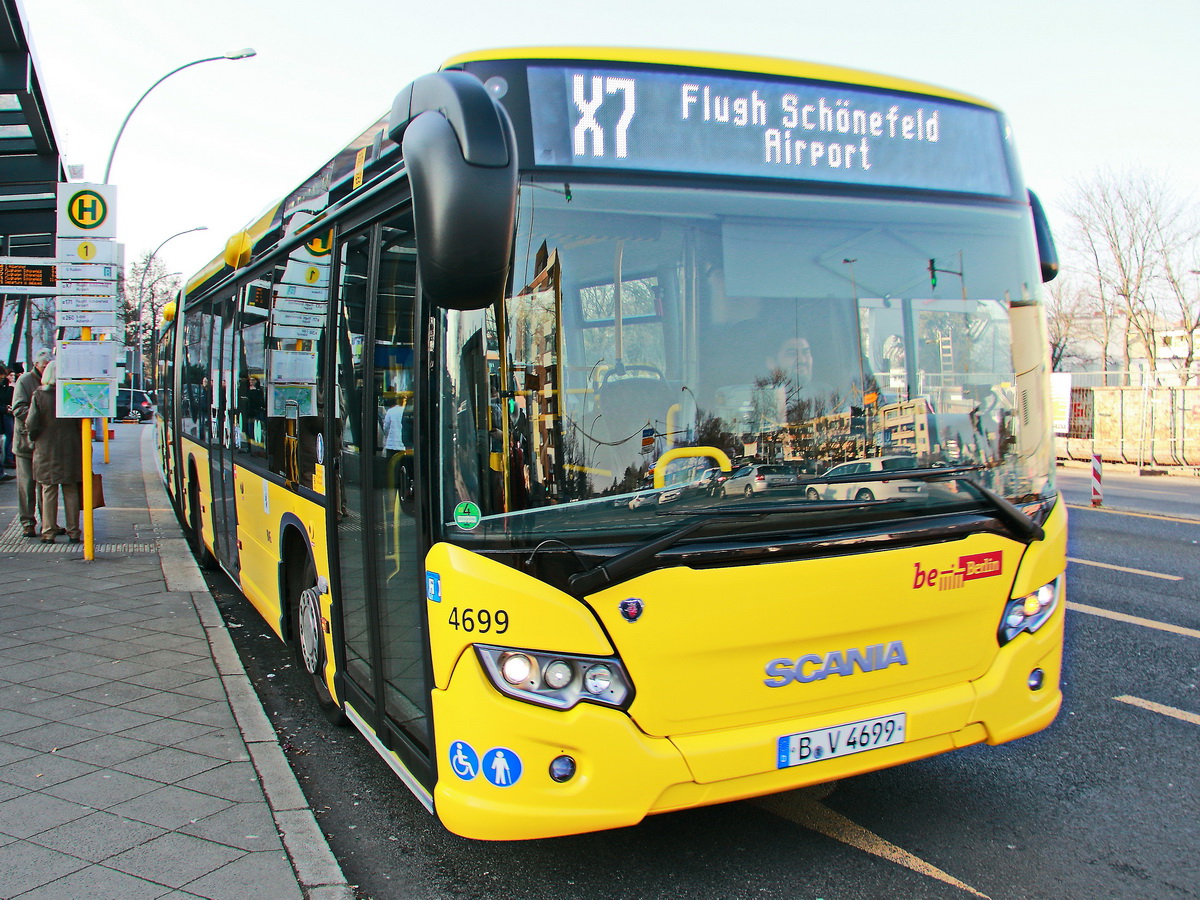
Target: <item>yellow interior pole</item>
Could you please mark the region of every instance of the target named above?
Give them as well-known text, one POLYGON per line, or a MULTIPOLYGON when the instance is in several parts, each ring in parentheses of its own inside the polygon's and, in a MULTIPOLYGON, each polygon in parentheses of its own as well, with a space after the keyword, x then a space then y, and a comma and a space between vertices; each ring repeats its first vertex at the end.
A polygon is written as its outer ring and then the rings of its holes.
POLYGON ((107 418, 101 418, 100 425, 103 436, 104 461, 105 465, 110 463, 110 454, 108 420, 107 418))

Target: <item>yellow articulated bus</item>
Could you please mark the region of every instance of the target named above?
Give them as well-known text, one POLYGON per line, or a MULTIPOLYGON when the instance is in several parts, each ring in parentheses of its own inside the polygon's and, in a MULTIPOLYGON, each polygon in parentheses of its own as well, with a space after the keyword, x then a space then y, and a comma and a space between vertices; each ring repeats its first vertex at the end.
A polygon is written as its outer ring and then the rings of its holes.
POLYGON ((309 672, 317 703, 360 730, 412 791, 453 832, 480 840, 537 838, 631 825, 645 816, 823 783, 980 743, 1000 744, 1047 727, 1061 704, 1066 512, 1055 491, 1042 285, 1058 268, 1044 214, 1021 180, 1005 118, 968 96, 888 77, 782 60, 672 51, 541 48, 465 54, 400 91, 390 113, 226 245, 224 253, 192 279, 161 335, 160 442, 169 489, 202 554, 224 567, 309 672))

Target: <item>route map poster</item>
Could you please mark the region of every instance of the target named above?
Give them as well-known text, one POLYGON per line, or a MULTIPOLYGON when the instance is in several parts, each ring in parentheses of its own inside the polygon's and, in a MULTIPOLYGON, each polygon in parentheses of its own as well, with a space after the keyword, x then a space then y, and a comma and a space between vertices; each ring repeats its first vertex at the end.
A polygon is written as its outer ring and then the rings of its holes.
POLYGON ((115 382, 111 380, 78 380, 60 379, 57 383, 57 417, 62 418, 115 418, 117 393, 115 382))

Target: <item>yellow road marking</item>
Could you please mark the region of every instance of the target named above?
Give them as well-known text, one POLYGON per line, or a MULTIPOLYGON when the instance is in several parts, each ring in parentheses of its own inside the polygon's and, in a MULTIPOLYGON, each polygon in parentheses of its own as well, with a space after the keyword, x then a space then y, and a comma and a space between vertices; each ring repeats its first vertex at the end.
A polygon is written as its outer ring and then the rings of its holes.
POLYGON ((1200 520, 1194 518, 1158 515, 1117 510, 1081 504, 1067 504, 1067 508, 1128 516, 1191 524, 1200 524, 1200 520))
POLYGON ((1188 637, 1200 639, 1200 630, 1191 629, 1185 627, 1143 618, 1072 602, 1067 602, 1067 609, 1127 623, 1155 629, 1188 637))
POLYGON ((815 788, 797 790, 757 799, 753 802, 762 809, 841 842, 909 869, 919 874, 944 882, 985 900, 991 900, 987 896, 927 862, 878 836, 847 818, 831 810, 821 802, 833 789, 834 785, 820 785, 815 788))
POLYGON ((1114 700, 1145 709, 1149 711, 1176 718, 1195 725, 1200 725, 1200 715, 1132 696, 1123 695, 1113 698, 1114 700))
POLYGON ((1091 566, 1140 575, 1174 581, 1180 581, 1184 580, 1182 577, 1133 568, 1110 564, 1076 558, 1068 557, 1068 562, 1091 566))

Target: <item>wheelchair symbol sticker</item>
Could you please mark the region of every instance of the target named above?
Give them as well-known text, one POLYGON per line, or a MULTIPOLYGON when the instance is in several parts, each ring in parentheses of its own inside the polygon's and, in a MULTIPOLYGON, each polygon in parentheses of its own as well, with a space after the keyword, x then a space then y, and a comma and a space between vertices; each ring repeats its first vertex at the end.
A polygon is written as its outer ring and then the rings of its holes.
POLYGON ((460 741, 454 741, 449 750, 449 757, 450 765, 456 776, 463 780, 468 781, 474 779, 479 773, 479 758, 475 750, 467 743, 460 741))
POLYGON ((506 787, 511 786, 519 780, 523 770, 521 761, 518 755, 510 749, 504 748, 493 748, 484 755, 482 763, 484 777, 493 785, 499 787, 506 787))

